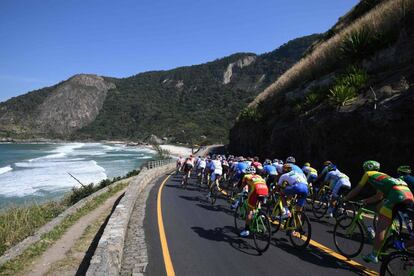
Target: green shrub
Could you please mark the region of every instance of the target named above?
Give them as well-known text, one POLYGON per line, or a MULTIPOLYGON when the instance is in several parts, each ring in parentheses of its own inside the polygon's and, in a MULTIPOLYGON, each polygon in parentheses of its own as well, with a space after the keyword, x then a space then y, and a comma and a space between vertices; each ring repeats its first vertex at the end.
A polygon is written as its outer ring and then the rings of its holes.
POLYGON ((330 93, 329 98, 331 102, 335 105, 343 106, 347 104, 357 96, 357 93, 355 88, 340 84, 339 84, 330 89, 330 93))
POLYGON ((357 67, 354 66, 349 69, 348 69, 347 73, 342 75, 338 78, 336 80, 336 84, 338 85, 342 85, 350 87, 354 87, 357 91, 358 90, 363 87, 366 83, 368 79, 368 77, 367 73, 363 70, 357 67))
POLYGON ((344 58, 354 60, 361 60, 365 58, 371 54, 372 50, 372 38, 369 32, 365 27, 361 29, 353 31, 346 36, 343 41, 340 49, 344 58))
POLYGON ((258 109, 253 107, 245 107, 241 112, 239 118, 239 120, 243 121, 247 121, 258 122, 262 119, 262 116, 258 109))

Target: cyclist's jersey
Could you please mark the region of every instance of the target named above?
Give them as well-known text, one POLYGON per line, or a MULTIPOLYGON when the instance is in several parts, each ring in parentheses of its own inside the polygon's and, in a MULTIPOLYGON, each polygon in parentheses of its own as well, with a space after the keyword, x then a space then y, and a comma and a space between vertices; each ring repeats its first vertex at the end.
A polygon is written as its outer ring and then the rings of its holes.
POLYGON ((410 175, 404 175, 399 178, 403 180, 408 184, 408 186, 413 193, 414 189, 414 176, 410 175))
POLYGON ((317 176, 318 174, 317 170, 309 166, 304 166, 302 169, 303 173, 308 177, 309 175, 313 175, 317 176))
POLYGON ((183 165, 185 160, 184 158, 178 158, 177 161, 177 165, 183 165))
POLYGON ((271 165, 265 165, 264 168, 265 173, 268 175, 277 175, 277 171, 275 166, 271 165))
POLYGON ((237 165, 237 174, 240 175, 244 173, 245 173, 246 170, 248 166, 249 165, 245 162, 239 162, 237 165))
POLYGON ((187 158, 185 162, 186 165, 189 165, 194 166, 194 159, 192 158, 187 158))
MULTIPOLYGON (((294 164, 290 164, 292 168, 292 171, 294 171, 298 174, 303 176, 304 179, 306 179, 306 177, 304 173, 301 168, 294 164)), ((306 182, 308 181, 304 182, 304 183, 308 183, 306 182)))
POLYGON ((328 172, 326 176, 325 177, 324 182, 327 182, 328 185, 332 186, 341 179, 347 179, 349 182, 349 177, 346 175, 342 173, 338 170, 336 170, 328 172))
POLYGON ((205 169, 206 167, 206 161, 204 160, 200 160, 198 164, 198 168, 201 169, 205 169))
POLYGON ((249 195, 247 201, 249 207, 253 209, 256 208, 259 196, 268 196, 268 188, 265 181, 261 176, 253 174, 248 174, 243 177, 242 184, 242 186, 248 185, 249 195))
POLYGON ((251 164, 251 165, 257 169, 255 170, 263 170, 263 167, 261 163, 257 161, 256 161, 251 164))
POLYGON ((293 171, 284 174, 279 178, 278 185, 281 186, 285 181, 287 184, 287 185, 291 186, 301 183, 308 185, 307 184, 306 176, 305 178, 302 172, 302 174, 296 173, 298 172, 291 170, 293 171))
POLYGON ((231 166, 231 171, 236 172, 237 171, 238 163, 240 162, 234 161, 231 166))
POLYGON ((283 165, 279 163, 275 163, 271 164, 276 168, 278 174, 281 174, 279 175, 283 174, 283 165))
POLYGON ((212 173, 222 175, 223 171, 221 161, 219 160, 214 160, 210 163, 212 164, 210 168, 212 173))
POLYGON ((407 186, 407 184, 402 180, 397 178, 393 178, 386 174, 376 171, 367 171, 363 176, 358 185, 363 187, 364 186, 368 183, 372 185, 376 190, 381 191, 384 195, 385 198, 387 198, 389 194, 393 189, 394 186, 407 186))

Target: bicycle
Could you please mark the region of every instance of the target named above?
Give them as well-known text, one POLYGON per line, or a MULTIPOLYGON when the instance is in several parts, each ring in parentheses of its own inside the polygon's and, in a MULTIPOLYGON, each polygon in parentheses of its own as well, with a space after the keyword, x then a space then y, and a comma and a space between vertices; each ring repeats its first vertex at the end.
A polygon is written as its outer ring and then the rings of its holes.
MULTIPOLYGON (((314 199, 312 203, 312 211, 315 218, 320 219, 326 215, 328 210, 331 205, 332 193, 329 187, 325 185, 318 193, 314 199)), ((354 218, 356 211, 352 205, 347 204, 344 200, 343 192, 339 191, 339 196, 336 200, 336 205, 333 209, 333 213, 332 214, 337 222, 342 216, 346 215, 354 218)))
POLYGON ((380 276, 393 276, 410 275, 414 275, 414 254, 405 251, 401 252, 398 251, 390 253, 387 257, 385 257, 381 265, 380 270, 380 276))
MULTIPOLYGON (((261 208, 261 204, 265 202, 265 198, 261 198, 259 202, 258 206, 253 212, 253 216, 250 224, 249 229, 252 234, 254 240, 255 248, 260 254, 264 252, 269 248, 271 237, 271 231, 270 220, 261 208)), ((244 224, 246 219, 248 207, 247 202, 247 194, 243 194, 240 198, 240 202, 236 209, 234 213, 234 218, 235 228, 238 235, 244 228, 244 224)))
MULTIPOLYGON (((338 220, 334 228, 333 237, 335 246, 341 254, 349 258, 353 258, 360 254, 364 246, 366 236, 372 241, 374 238, 370 233, 363 219, 364 214, 368 214, 375 215, 375 212, 368 209, 364 208, 362 203, 354 202, 349 202, 358 206, 360 206, 354 217, 345 216, 338 220)), ((380 250, 377 257, 380 259, 387 255, 386 251, 393 246, 394 240, 402 238, 398 230, 394 220, 386 230, 384 242, 383 240, 380 250)))
POLYGON ((282 218, 282 208, 284 208, 282 202, 281 197, 278 193, 274 193, 275 199, 274 208, 270 207, 268 210, 269 218, 271 222, 273 229, 272 234, 274 234, 281 230, 285 231, 289 237, 291 243, 295 248, 299 249, 303 249, 307 247, 310 243, 312 230, 310 221, 304 211, 296 211, 296 195, 291 199, 288 205, 288 208, 292 216, 286 219, 282 218), (278 195, 276 198, 276 194, 278 195))

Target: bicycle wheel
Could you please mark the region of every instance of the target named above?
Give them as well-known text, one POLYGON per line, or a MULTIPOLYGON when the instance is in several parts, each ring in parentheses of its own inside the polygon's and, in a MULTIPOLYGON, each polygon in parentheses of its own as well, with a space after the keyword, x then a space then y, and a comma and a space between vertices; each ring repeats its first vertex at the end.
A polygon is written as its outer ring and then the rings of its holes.
MULTIPOLYGON (((298 249, 302 249, 306 248, 309 244, 311 239, 311 234, 312 232, 310 220, 304 212, 297 212, 296 214, 295 212, 296 222, 296 229, 290 232, 289 238, 293 246, 298 249)), ((294 223, 293 217, 290 223, 294 223)))
POLYGON ((274 234, 278 232, 282 225, 282 229, 285 223, 286 223, 286 219, 283 219, 281 218, 282 212, 279 204, 275 209, 274 205, 273 205, 270 210, 268 216, 270 220, 272 228, 272 234, 274 234))
POLYGON ((410 253, 406 252, 393 252, 386 257, 381 264, 380 273, 381 276, 386 276, 413 275, 414 271, 414 255, 410 253))
POLYGON ((256 249, 259 253, 262 253, 266 251, 269 247, 271 239, 271 229, 270 222, 266 214, 261 210, 259 210, 252 222, 252 226, 250 228, 252 229, 254 241, 256 249))
POLYGON ((240 203, 238 207, 236 209, 234 215, 234 220, 235 230, 238 235, 245 227, 246 214, 246 210, 243 203, 240 203))
POLYGON ((312 211, 315 217, 315 218, 320 219, 324 217, 327 212, 329 204, 329 200, 327 198, 326 194, 322 194, 318 199, 313 202, 312 207, 312 211))
POLYGON ((346 257, 351 258, 359 255, 363 248, 364 244, 364 232, 360 222, 358 221, 353 221, 353 218, 346 216, 338 220, 334 227, 334 231, 333 235, 334 243, 339 252, 346 257))
POLYGON ((214 185, 211 190, 210 201, 211 204, 214 205, 217 199, 218 190, 216 185, 212 184, 214 185))
MULTIPOLYGON (((334 212, 334 217, 336 221, 337 222, 345 216, 347 216, 353 219, 355 216, 357 210, 356 209, 355 205, 345 202, 341 201, 343 200, 338 200, 338 204, 334 212)), ((352 220, 349 221, 352 222, 352 220)))

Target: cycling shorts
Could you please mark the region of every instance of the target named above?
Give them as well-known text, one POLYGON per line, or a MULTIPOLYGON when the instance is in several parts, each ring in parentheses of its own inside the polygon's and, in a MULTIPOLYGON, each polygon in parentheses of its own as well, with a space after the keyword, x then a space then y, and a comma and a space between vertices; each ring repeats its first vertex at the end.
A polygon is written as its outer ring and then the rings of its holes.
POLYGON ((413 195, 410 190, 409 187, 403 185, 399 186, 395 186, 394 185, 384 201, 384 203, 379 212, 379 214, 384 216, 390 219, 392 219, 394 215, 396 210, 395 209, 396 206, 406 205, 410 205, 414 203, 413 195))
POLYGON ((301 207, 303 207, 306 201, 306 197, 308 196, 308 185, 304 183, 298 183, 291 186, 287 186, 284 190, 284 194, 287 195, 297 195, 297 205, 301 207))
POLYGON ((318 176, 314 174, 309 174, 307 178, 308 183, 314 183, 316 180, 318 176))
MULTIPOLYGON (((334 198, 340 197, 339 196, 339 191, 342 189, 340 188, 347 189, 351 189, 351 184, 348 178, 341 178, 333 185, 332 194, 334 198)), ((344 191, 343 189, 342 191, 344 191)))
POLYGON ((222 175, 214 172, 213 172, 210 177, 211 181, 213 181, 213 183, 216 179, 220 180, 221 176, 222 175))
POLYGON ((193 167, 194 166, 188 163, 187 162, 184 166, 184 172, 186 172, 186 173, 190 171, 193 167))
POLYGON ((259 197, 269 196, 268 195, 268 189, 266 184, 264 183, 259 183, 254 186, 254 188, 249 193, 248 198, 248 202, 247 200, 248 205, 251 209, 255 209, 257 206, 258 201, 259 197))

